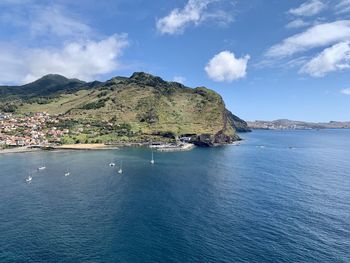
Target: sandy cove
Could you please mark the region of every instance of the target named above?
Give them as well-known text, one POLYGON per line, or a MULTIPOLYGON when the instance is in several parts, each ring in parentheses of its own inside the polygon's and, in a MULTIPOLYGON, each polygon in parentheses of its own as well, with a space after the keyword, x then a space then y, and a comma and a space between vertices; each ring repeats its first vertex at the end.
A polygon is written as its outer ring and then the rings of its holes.
MULTIPOLYGON (((10 149, 4 149, 0 150, 0 154, 20 153, 33 152, 41 151, 46 150, 54 150, 52 151, 61 150, 110 150, 117 149, 121 148, 117 146, 126 147, 139 146, 145 146, 142 144, 124 144, 116 146, 117 145, 95 144, 66 144, 64 145, 54 146, 38 148, 23 147, 19 147, 10 149)), ((192 144, 187 144, 187 143, 180 146, 165 147, 155 148, 155 150, 167 152, 178 151, 187 151, 193 149, 195 146, 192 144)))
POLYGON ((0 150, 0 154, 20 153, 35 152, 46 150, 105 150, 118 149, 118 147, 106 145, 104 144, 74 144, 70 145, 63 145, 44 148, 40 148, 20 147, 12 148, 8 149, 4 149, 0 150))
POLYGON ((54 146, 53 149, 56 150, 104 150, 113 149, 117 149, 119 148, 115 146, 111 146, 103 144, 64 144, 66 145, 54 146))

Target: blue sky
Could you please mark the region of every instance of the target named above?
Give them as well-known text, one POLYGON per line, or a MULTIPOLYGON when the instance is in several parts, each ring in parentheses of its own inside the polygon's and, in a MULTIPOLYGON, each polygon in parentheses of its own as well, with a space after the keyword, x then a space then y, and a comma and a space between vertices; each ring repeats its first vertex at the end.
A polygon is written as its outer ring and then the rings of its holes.
POLYGON ((135 71, 145 71, 169 80, 175 80, 191 87, 206 86, 220 93, 231 111, 246 120, 270 120, 280 118, 313 121, 350 120, 350 0, 295 0, 291 1, 271 0, 156 0, 152 1, 140 0, 82 0, 70 1, 0 0, 0 84, 21 84, 30 82, 46 74, 55 73, 85 80, 105 80, 117 75, 129 76, 135 71))

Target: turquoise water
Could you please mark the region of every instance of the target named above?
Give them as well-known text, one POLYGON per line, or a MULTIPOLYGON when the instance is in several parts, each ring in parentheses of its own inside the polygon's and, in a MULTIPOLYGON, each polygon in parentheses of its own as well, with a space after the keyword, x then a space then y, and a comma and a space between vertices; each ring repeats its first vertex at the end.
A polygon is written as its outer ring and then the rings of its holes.
POLYGON ((175 153, 155 153, 156 164, 152 166, 149 162, 151 155, 149 150, 132 148, 108 151, 48 152, 0 155, 0 262, 334 262, 350 262, 350 130, 322 130, 318 131, 258 131, 242 135, 246 140, 241 145, 215 148, 198 148, 192 151, 175 153), (25 177, 44 162, 47 170, 34 173, 32 184, 25 183, 25 177), (107 166, 112 161, 123 160, 124 174, 118 174, 117 169, 107 166), (68 169, 71 176, 63 176, 68 169))

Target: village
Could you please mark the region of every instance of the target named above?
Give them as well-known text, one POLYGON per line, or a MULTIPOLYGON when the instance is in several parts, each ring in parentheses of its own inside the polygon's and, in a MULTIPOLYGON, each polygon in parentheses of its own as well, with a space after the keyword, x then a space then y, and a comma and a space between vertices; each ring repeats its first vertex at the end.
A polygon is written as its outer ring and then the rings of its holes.
MULTIPOLYGON (((97 130, 89 124, 82 125, 75 127, 66 123, 72 123, 72 121, 60 115, 51 115, 45 112, 38 112, 36 113, 19 114, 7 113, 0 113, 0 149, 16 150, 24 149, 24 150, 40 148, 41 149, 86 149, 107 148, 127 146, 146 146, 159 151, 179 151, 192 149, 194 145, 190 143, 191 137, 180 137, 177 142, 172 143, 161 141, 152 141, 147 140, 140 142, 110 140, 106 142, 94 139, 90 140, 86 139, 80 140, 76 138, 83 137, 88 133, 92 136, 96 136, 101 134, 101 129, 97 130)), ((113 124, 108 122, 99 124, 99 125, 108 130, 104 131, 110 134, 113 124)), ((120 134, 129 133, 124 127, 119 125, 116 132, 120 134)))
POLYGON ((60 143, 62 136, 69 134, 69 129, 60 129, 54 126, 60 121, 58 116, 51 116, 45 112, 38 112, 38 113, 19 115, 15 115, 11 113, 0 113, 0 148, 23 147, 23 146, 40 147, 47 146, 54 144, 60 143))

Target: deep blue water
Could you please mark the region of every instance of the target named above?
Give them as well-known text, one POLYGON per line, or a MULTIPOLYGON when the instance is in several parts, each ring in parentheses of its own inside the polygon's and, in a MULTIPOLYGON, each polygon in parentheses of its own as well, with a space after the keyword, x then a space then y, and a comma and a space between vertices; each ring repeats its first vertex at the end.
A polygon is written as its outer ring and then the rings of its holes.
POLYGON ((350 262, 350 130, 322 130, 318 131, 258 131, 242 135, 246 140, 239 146, 199 149, 187 152, 155 154, 156 163, 153 167, 149 162, 150 150, 133 148, 105 151, 48 152, 0 155, 0 262, 260 262, 350 262), (43 163, 47 166, 46 170, 35 173, 31 185, 24 182, 28 173, 43 163), (116 169, 108 166, 109 161, 123 159, 124 175, 117 174, 116 169), (64 177, 65 170, 70 170, 70 176, 64 177))

